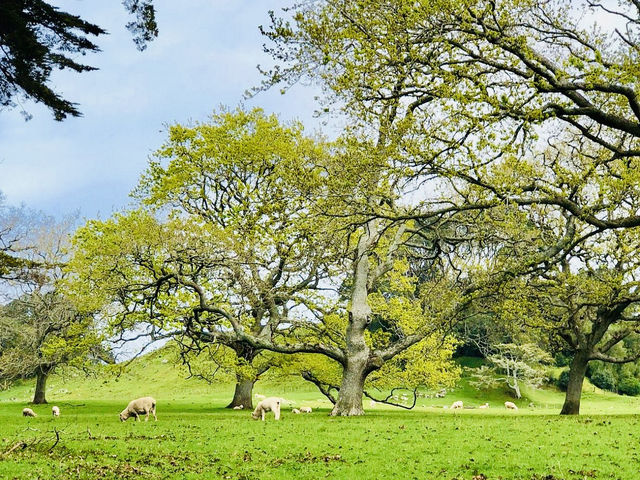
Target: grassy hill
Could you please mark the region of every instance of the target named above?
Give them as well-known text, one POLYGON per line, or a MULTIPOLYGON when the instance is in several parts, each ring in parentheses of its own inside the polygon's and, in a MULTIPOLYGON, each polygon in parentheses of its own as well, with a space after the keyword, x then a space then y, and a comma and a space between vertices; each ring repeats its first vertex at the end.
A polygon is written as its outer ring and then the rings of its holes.
MULTIPOLYGON (((234 382, 232 376, 220 374, 212 384, 198 378, 189 378, 189 371, 178 362, 174 349, 167 347, 137 358, 124 372, 105 369, 88 375, 77 371, 64 371, 51 377, 48 384, 47 398, 49 402, 64 405, 89 401, 126 404, 130 398, 147 395, 155 396, 162 410, 162 405, 192 405, 198 408, 204 404, 208 408, 220 408, 228 404, 233 394, 234 382)), ((504 411, 503 403, 508 400, 515 402, 523 413, 538 414, 551 414, 559 412, 565 395, 553 387, 538 389, 523 387, 523 399, 515 400, 506 388, 480 392, 469 384, 467 368, 456 387, 443 398, 419 398, 415 411, 436 411, 458 400, 463 400, 466 410, 471 410, 488 401, 491 408, 479 413, 488 414, 504 411)), ((253 393, 281 396, 299 405, 304 404, 316 409, 329 409, 331 404, 316 388, 298 377, 276 378, 271 377, 257 383, 253 393)), ((600 390, 586 380, 584 388, 581 412, 587 414, 624 414, 640 412, 640 397, 627 397, 600 390)), ((0 403, 26 404, 33 398, 34 380, 21 381, 9 390, 0 392, 0 403)), ((474 368, 479 366, 479 359, 461 357, 458 361, 462 366, 474 368)), ((380 403, 373 406, 365 399, 365 409, 370 410, 400 410, 380 403)))
POLYGON ((269 416, 266 422, 252 421, 248 412, 223 409, 233 393, 233 379, 222 377, 212 385, 197 379, 187 379, 186 369, 175 365, 171 349, 163 349, 137 359, 122 375, 97 374, 89 377, 68 372, 51 378, 47 398, 62 408, 61 418, 52 418, 49 406, 33 406, 38 418, 24 418, 19 413, 33 395, 33 382, 24 382, 0 394, 0 479, 22 480, 165 479, 195 480, 206 479, 257 480, 334 478, 339 479, 386 479, 396 478, 440 480, 583 480, 587 478, 635 479, 640 468, 640 448, 637 441, 640 416, 624 414, 640 412, 638 399, 597 391, 586 391, 581 417, 557 416, 564 395, 554 389, 526 390, 519 412, 506 411, 501 403, 510 398, 505 391, 477 392, 464 377, 456 389, 443 398, 421 398, 413 412, 377 404, 374 408, 366 401, 367 416, 356 418, 328 418, 329 405, 313 386, 294 378, 259 381, 255 391, 267 395, 280 395, 295 403, 315 407, 311 415, 293 415, 286 407, 279 423, 269 416), (116 415, 132 397, 152 394, 158 401, 158 421, 121 423, 116 415), (461 412, 442 408, 461 398, 467 408, 461 412), (488 410, 472 408, 487 401, 493 406, 488 410))

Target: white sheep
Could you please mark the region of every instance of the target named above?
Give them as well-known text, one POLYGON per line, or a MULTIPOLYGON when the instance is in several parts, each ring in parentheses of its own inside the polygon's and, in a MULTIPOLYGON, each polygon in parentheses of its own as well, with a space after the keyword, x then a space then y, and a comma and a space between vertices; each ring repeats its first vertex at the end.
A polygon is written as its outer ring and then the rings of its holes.
POLYGON ((59 417, 60 415, 60 410, 58 406, 53 406, 52 409, 52 415, 55 417, 59 417))
POLYGON ((504 402, 505 408, 515 410, 516 410, 517 412, 518 408, 515 404, 515 403, 508 401, 504 402))
POLYGON ((489 408, 489 403, 487 402, 484 404, 479 406, 478 408, 481 409, 485 409, 489 408))
POLYGON ((30 408, 24 408, 22 411, 22 415, 25 417, 37 417, 37 414, 30 408))
POLYGON ((463 409, 463 401, 457 401, 453 403, 450 408, 453 409, 463 409))
POLYGON ((295 408, 292 409, 292 414, 299 414, 302 412, 299 409, 295 408))
POLYGON ((277 397, 269 397, 259 402, 252 414, 252 418, 256 420, 261 417, 262 421, 264 421, 266 412, 273 411, 276 420, 280 419, 281 398, 277 397))
POLYGON ((300 408, 300 412, 303 413, 312 413, 312 409, 311 407, 303 406, 301 407, 300 408))
POLYGON ((142 397, 131 401, 128 405, 120 414, 120 420, 124 422, 133 415, 138 422, 139 420, 139 414, 146 414, 145 421, 148 421, 150 412, 154 417, 155 421, 157 421, 156 412, 156 400, 151 397, 142 397))
POLYGON ((240 405, 235 406, 234 405, 233 410, 241 410, 245 407, 242 404, 240 405))

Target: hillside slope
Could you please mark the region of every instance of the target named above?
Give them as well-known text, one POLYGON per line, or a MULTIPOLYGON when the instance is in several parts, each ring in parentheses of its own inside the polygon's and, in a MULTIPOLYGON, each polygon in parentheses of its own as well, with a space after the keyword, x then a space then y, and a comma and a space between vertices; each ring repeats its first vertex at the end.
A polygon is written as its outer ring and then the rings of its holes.
MULTIPOLYGON (((51 377, 48 383, 47 398, 50 403, 73 404, 89 401, 107 404, 113 402, 126 404, 132 398, 149 395, 166 404, 192 405, 196 408, 223 408, 232 398, 234 386, 233 378, 228 375, 220 374, 212 384, 198 378, 190 378, 187 369, 178 363, 174 349, 165 347, 136 359, 128 368, 118 374, 115 370, 106 368, 99 369, 88 376, 78 371, 63 371, 51 377)), ((513 401, 519 406, 522 413, 553 414, 558 413, 564 400, 564 394, 553 387, 540 389, 523 388, 523 399, 514 400, 505 388, 480 392, 470 385, 467 371, 456 387, 443 398, 419 398, 415 410, 438 411, 458 400, 464 401, 465 412, 488 414, 505 412, 503 405, 506 400, 513 401), (491 409, 487 410, 477 410, 477 406, 489 401, 491 409)), ((332 405, 312 385, 297 377, 268 378, 257 383, 253 393, 280 396, 297 405, 305 404, 317 409, 329 409, 332 405)), ((640 398, 623 396, 600 390, 586 382, 581 412, 587 414, 626 414, 640 412, 640 398)), ((25 380, 18 383, 8 390, 0 392, 0 402, 25 404, 31 401, 34 389, 34 380, 25 380)), ((369 400, 365 398, 365 410, 398 409, 382 404, 372 406, 369 400)), ((458 361, 465 366, 478 367, 469 359, 462 358, 458 361)))

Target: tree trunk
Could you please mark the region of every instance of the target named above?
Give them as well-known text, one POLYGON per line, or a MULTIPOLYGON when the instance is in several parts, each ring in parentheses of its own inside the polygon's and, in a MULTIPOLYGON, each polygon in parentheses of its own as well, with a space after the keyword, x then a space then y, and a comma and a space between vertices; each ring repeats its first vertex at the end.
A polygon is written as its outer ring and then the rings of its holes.
POLYGON ((255 380, 244 378, 239 377, 235 386, 235 390, 233 399, 230 404, 227 405, 226 408, 233 408, 238 406, 242 406, 246 410, 253 410, 252 397, 252 392, 255 380))
POLYGON ((331 413, 332 416, 356 416, 364 414, 363 404, 364 384, 367 374, 366 365, 367 367, 367 358, 360 355, 354 358, 348 358, 346 367, 344 367, 342 380, 337 400, 331 413))
POLYGON ((585 377, 589 360, 589 355, 585 352, 578 352, 571 363, 569 373, 569 379, 564 404, 561 411, 561 415, 577 415, 579 414, 582 389, 583 382, 585 377))
POLYGON ((514 394, 516 398, 517 399, 521 399, 521 392, 519 386, 517 375, 517 370, 514 369, 512 372, 512 376, 513 384, 509 386, 514 390, 514 394))
POLYGON ((35 404, 48 404, 45 396, 46 392, 46 384, 50 370, 40 368, 37 372, 37 376, 36 387, 33 402, 35 404))
POLYGON ((337 402, 331 412, 331 416, 355 416, 364 414, 362 399, 364 392, 364 382, 371 370, 368 365, 370 351, 365 339, 365 331, 369 323, 372 312, 368 301, 370 273, 369 256, 369 250, 377 238, 375 221, 368 223, 366 231, 360 238, 358 242, 357 259, 354 265, 354 275, 349 312, 349 321, 346 331, 346 345, 342 379, 337 402))

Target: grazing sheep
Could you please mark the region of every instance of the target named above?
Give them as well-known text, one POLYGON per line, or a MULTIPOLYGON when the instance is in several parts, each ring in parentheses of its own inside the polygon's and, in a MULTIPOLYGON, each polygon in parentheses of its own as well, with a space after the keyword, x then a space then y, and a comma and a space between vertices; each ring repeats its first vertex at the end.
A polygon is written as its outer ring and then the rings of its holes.
POLYGON ((517 412, 518 408, 513 402, 507 401, 504 403, 505 407, 505 408, 515 410, 516 410, 517 412))
POLYGON ((264 400, 266 398, 265 395, 258 394, 254 394, 255 398, 259 400, 264 400))
POLYGON ((139 420, 139 414, 146 414, 145 421, 148 421, 150 412, 154 417, 155 421, 157 421, 156 412, 156 402, 154 398, 150 397, 142 397, 131 401, 128 405, 120 414, 120 420, 124 422, 133 415, 138 422, 139 420))
POLYGON ((259 402, 252 414, 252 418, 256 420, 261 417, 262 421, 264 421, 266 412, 273 411, 276 420, 280 420, 280 414, 281 398, 277 397, 269 397, 259 402))
POLYGON ((292 411, 293 414, 299 414, 301 413, 299 409, 295 408, 293 408, 292 411))
POLYGON ((234 405, 233 410, 241 410, 245 407, 242 404, 240 405, 235 406, 234 405))
POLYGON ((489 408, 489 404, 488 402, 484 404, 479 406, 478 408, 481 409, 485 409, 489 408))
POLYGON ((463 401, 457 401, 453 403, 450 408, 453 409, 463 409, 463 401))
POLYGON ((25 417, 37 417, 37 415, 32 409, 28 408, 24 408, 22 411, 22 415, 25 417))
POLYGON ((59 417, 60 415, 60 410, 58 406, 53 406, 52 409, 52 415, 55 417, 59 417))
POLYGON ((301 407, 300 408, 300 412, 303 413, 312 413, 312 408, 310 407, 303 406, 301 407))

